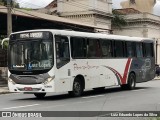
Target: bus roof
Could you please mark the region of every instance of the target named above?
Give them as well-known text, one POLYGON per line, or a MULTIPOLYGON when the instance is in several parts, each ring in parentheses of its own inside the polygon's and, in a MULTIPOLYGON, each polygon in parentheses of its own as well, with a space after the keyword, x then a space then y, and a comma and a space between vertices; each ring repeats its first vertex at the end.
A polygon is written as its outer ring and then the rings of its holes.
POLYGON ((50 29, 36 29, 38 30, 33 30, 21 31, 13 33, 12 34, 24 33, 29 32, 34 32, 47 31, 51 32, 55 35, 63 35, 68 36, 83 37, 81 36, 88 38, 92 38, 107 39, 119 40, 128 41, 145 41, 143 40, 148 41, 153 41, 153 39, 151 38, 135 37, 126 36, 116 35, 107 34, 109 35, 106 34, 98 33, 80 32, 78 31, 66 30, 50 29))

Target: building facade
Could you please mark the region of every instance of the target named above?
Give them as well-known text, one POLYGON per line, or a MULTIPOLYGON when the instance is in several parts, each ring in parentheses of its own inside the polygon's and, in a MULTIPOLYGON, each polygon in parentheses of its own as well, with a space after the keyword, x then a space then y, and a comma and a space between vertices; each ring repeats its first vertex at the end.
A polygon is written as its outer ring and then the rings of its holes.
MULTIPOLYGON (((156 63, 160 65, 160 16, 157 16, 149 13, 143 12, 139 12, 137 13, 133 13, 127 14, 122 15, 125 20, 126 20, 127 24, 127 25, 122 27, 121 29, 114 27, 113 34, 119 35, 132 36, 140 37, 151 38, 155 40, 155 45, 156 59, 156 63)), ((126 9, 122 9, 117 11, 124 13, 125 10, 126 12, 126 9)))
POLYGON ((95 26, 95 32, 100 32, 108 34, 111 32, 111 28, 112 10, 112 0, 56 0, 52 2, 47 6, 45 8, 49 9, 51 12, 61 17, 67 18, 75 21, 95 26), (53 11, 54 8, 54 13, 53 11), (56 7, 56 11, 55 9, 56 7))

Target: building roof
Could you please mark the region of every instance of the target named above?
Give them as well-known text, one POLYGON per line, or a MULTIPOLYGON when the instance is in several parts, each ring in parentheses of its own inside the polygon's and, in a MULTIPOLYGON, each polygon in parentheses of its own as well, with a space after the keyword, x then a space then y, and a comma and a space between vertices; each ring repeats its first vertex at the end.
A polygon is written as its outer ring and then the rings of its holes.
MULTIPOLYGON (((33 11, 29 11, 20 9, 13 8, 12 13, 14 15, 20 16, 33 18, 38 19, 48 20, 50 21, 63 23, 82 26, 87 27, 94 28, 105 29, 103 28, 102 28, 92 25, 87 24, 80 22, 75 21, 68 19, 52 15, 50 15, 46 14, 33 11)), ((7 8, 4 6, 0 6, 0 13, 4 13, 7 14, 7 8)), ((106 30, 108 30, 107 28, 106 30)))
POLYGON ((125 15, 130 14, 140 14, 141 12, 133 8, 127 8, 123 9, 116 9, 113 11, 119 12, 117 13, 125 15))
POLYGON ((55 8, 57 7, 57 0, 55 0, 53 1, 44 8, 48 9, 55 8))

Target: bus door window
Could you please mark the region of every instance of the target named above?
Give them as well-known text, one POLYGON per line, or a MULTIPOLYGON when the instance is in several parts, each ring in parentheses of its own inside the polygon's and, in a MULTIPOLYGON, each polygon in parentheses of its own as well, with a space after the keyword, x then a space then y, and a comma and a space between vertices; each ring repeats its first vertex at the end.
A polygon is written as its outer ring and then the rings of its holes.
POLYGON ((69 51, 69 42, 67 37, 63 36, 57 36, 56 34, 55 38, 56 42, 56 54, 57 64, 57 68, 59 68, 63 66, 64 65, 69 62, 70 58, 69 51))

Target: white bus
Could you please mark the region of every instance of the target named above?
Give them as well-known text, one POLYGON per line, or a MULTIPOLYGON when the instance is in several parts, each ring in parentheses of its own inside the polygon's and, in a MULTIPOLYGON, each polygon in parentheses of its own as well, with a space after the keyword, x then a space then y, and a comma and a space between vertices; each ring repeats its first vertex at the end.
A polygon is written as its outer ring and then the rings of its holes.
POLYGON ((145 82, 153 79, 155 75, 154 43, 152 39, 133 37, 122 36, 101 34, 99 33, 89 33, 72 31, 62 30, 32 30, 30 31, 25 31, 13 33, 10 35, 8 55, 8 71, 9 69, 8 77, 9 77, 8 81, 9 91, 14 92, 33 93, 36 97, 41 98, 45 96, 49 92, 64 92, 68 91, 70 95, 76 96, 80 96, 84 90, 89 89, 103 89, 107 86, 120 86, 124 89, 134 89, 136 84, 136 83, 145 82))

